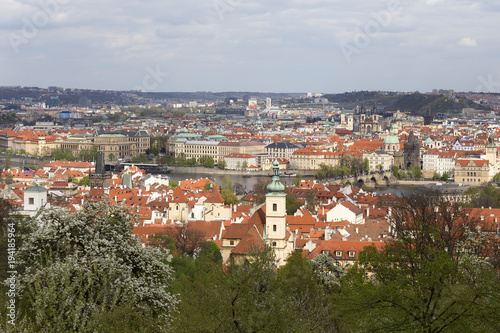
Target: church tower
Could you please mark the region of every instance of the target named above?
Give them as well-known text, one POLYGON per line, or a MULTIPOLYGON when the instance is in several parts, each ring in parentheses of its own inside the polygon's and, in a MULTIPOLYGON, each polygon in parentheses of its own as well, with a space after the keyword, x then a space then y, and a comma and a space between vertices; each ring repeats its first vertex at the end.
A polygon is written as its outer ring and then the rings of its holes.
POLYGON ((276 241, 285 239, 286 233, 286 194, 284 193, 285 187, 281 182, 279 176, 279 163, 276 158, 273 164, 273 174, 271 183, 267 186, 268 194, 266 194, 266 223, 265 236, 272 246, 277 246, 276 241))
POLYGON ((497 173, 497 161, 496 157, 497 151, 496 145, 494 141, 494 136, 492 131, 488 139, 488 144, 486 147, 486 158, 489 162, 491 164, 492 172, 493 175, 497 173))

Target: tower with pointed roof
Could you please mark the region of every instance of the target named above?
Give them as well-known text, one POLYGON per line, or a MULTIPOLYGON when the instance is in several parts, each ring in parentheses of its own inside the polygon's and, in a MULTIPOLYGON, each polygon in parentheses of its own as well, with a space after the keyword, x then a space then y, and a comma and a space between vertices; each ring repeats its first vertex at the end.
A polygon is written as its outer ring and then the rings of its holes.
POLYGON ((494 137, 493 132, 491 132, 488 138, 488 144, 486 147, 486 158, 489 162, 491 166, 490 168, 492 169, 492 173, 494 176, 497 172, 497 161, 496 157, 497 151, 496 145, 494 141, 494 137))
POLYGON ((404 145, 404 167, 407 169, 409 166, 414 165, 422 167, 421 163, 420 154, 420 144, 418 140, 414 135, 414 131, 410 131, 408 140, 404 145))
POLYGON ((358 124, 358 129, 360 136, 365 137, 365 135, 380 131, 381 130, 380 117, 377 110, 375 103, 371 111, 366 111, 363 104, 361 107, 360 112, 358 116, 359 117, 358 124))
POLYGON ((284 193, 285 187, 280 181, 279 172, 279 163, 277 159, 273 162, 273 172, 272 181, 268 184, 265 205, 266 219, 264 233, 264 238, 268 245, 274 249, 277 258, 281 264, 284 264, 285 260, 293 250, 292 234, 287 229, 287 224, 286 220, 287 216, 286 209, 286 194, 284 193))

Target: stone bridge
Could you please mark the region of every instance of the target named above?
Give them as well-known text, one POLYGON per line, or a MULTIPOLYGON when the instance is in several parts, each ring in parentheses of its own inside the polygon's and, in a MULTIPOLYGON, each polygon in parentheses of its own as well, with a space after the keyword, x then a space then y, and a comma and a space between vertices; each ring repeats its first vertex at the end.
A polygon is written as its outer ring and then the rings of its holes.
POLYGON ((381 186, 385 186, 389 185, 398 179, 393 175, 392 171, 382 171, 380 172, 373 172, 365 174, 360 174, 356 176, 352 175, 353 176, 347 176, 336 179, 330 179, 328 183, 338 185, 347 183, 348 182, 351 184, 367 185, 368 187, 381 186))

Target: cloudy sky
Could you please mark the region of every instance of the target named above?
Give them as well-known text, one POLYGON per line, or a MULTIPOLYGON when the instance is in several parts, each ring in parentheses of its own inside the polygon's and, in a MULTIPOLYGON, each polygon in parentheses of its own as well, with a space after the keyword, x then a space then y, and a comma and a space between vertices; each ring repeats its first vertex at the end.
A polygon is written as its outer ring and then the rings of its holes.
POLYGON ((459 91, 483 91, 500 92, 500 3, 496 0, 351 0, 182 0, 1 0, 0 8, 0 85, 13 85, 46 87, 52 85, 74 88, 159 91, 230 91, 307 92, 340 92, 358 90, 429 91, 435 88, 452 89, 459 91))

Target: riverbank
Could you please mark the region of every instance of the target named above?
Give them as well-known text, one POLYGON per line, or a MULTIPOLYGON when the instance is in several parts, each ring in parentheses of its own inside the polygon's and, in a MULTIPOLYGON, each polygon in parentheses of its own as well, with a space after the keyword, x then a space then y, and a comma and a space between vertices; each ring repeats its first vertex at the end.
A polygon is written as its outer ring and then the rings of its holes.
POLYGON ((272 171, 254 171, 232 170, 224 170, 216 168, 193 167, 168 166, 172 173, 196 174, 224 175, 236 175, 243 176, 247 175, 254 176, 268 176, 272 171))

